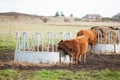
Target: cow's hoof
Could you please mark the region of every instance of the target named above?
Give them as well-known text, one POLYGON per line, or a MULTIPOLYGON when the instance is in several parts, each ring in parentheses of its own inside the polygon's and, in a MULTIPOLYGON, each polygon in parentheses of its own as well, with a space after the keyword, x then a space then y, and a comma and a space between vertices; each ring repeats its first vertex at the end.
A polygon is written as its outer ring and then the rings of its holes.
POLYGON ((72 64, 73 63, 69 63, 70 67, 72 64))
POLYGON ((83 65, 87 64, 85 63, 87 62, 83 62, 83 65))
POLYGON ((79 61, 78 63, 80 66, 81 62, 81 61, 79 61))
POLYGON ((90 52, 90 54, 93 54, 93 52, 90 52))

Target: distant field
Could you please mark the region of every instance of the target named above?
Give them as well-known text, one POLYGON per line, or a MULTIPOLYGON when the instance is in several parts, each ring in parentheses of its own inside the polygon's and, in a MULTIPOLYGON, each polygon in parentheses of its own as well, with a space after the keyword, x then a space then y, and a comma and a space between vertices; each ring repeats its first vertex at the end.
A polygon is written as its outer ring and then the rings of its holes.
POLYGON ((4 24, 6 25, 0 25, 0 34, 2 34, 7 35, 5 34, 11 35, 15 35, 17 31, 21 32, 25 31, 31 34, 33 32, 37 32, 37 31, 41 33, 43 35, 44 35, 48 32, 53 32, 57 34, 59 34, 61 32, 71 32, 73 35, 74 37, 76 33, 77 32, 81 29, 87 29, 90 27, 85 27, 80 25, 74 26, 76 25, 70 25, 72 24, 68 25, 64 24, 65 25, 60 24, 62 25, 56 24, 14 24, 8 25, 4 24))
POLYGON ((44 35, 48 32, 53 32, 57 34, 59 34, 61 32, 71 32, 75 38, 77 32, 82 29, 90 29, 90 27, 97 26, 111 26, 120 27, 120 23, 116 22, 112 23, 114 22, 107 22, 109 23, 105 22, 71 22, 67 23, 63 22, 57 23, 50 23, 52 22, 48 23, 50 22, 46 23, 33 23, 35 24, 27 23, 11 22, 0 22, 0 35, 4 36, 5 35, 11 35, 15 36, 15 35, 17 31, 21 32, 25 31, 31 34, 32 33, 37 31, 41 33, 43 35, 44 35))

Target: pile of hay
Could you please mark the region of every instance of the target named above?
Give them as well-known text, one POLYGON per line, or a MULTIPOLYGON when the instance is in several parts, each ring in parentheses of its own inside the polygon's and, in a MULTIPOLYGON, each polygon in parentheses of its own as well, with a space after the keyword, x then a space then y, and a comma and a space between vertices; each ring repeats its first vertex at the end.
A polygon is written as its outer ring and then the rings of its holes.
POLYGON ((50 45, 46 44, 42 45, 44 46, 40 45, 39 46, 37 45, 33 46, 30 50, 29 48, 29 51, 39 51, 37 50, 42 51, 43 51, 52 52, 52 48, 54 53, 55 52, 57 51, 56 45, 48 44, 50 45), (38 48, 39 48, 39 49, 38 50, 38 48), (42 50, 42 49, 43 49, 44 50, 42 50))
POLYGON ((117 37, 117 30, 119 30, 119 28, 115 27, 99 26, 95 26, 95 27, 90 28, 96 30, 97 34, 97 42, 95 43, 104 44, 117 44, 119 41, 117 37), (101 33, 98 33, 98 29, 99 31, 101 33), (99 40, 98 41, 98 39, 99 39, 99 40))

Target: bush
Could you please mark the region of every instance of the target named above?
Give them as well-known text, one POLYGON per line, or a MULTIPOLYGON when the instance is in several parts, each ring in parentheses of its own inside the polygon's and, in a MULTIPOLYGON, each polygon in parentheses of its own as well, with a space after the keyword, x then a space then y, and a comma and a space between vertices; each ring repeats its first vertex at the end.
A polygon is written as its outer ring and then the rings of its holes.
POLYGON ((64 22, 70 22, 70 20, 66 18, 64 18, 64 22))
POLYGON ((46 18, 42 18, 43 23, 47 23, 48 21, 48 19, 46 18))

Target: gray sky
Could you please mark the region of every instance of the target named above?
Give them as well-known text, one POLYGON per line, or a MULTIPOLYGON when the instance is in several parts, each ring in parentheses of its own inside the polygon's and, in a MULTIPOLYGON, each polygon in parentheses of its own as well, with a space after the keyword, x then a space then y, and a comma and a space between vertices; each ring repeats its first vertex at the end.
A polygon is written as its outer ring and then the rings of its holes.
POLYGON ((9 12, 13 11, 16 12, 27 13, 37 15, 50 16, 54 16, 56 12, 56 11, 60 12, 62 11, 65 16, 69 16, 71 13, 76 17, 82 17, 87 14, 100 14, 104 17, 111 17, 116 14, 120 12, 120 0, 0 0, 0 12, 9 12))

